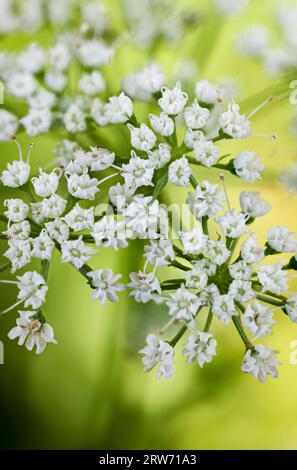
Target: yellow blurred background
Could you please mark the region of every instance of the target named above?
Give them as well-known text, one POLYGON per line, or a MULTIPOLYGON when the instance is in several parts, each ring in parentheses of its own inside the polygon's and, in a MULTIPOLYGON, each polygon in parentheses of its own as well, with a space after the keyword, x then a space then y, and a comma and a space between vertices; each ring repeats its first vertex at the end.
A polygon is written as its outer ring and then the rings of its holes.
MULTIPOLYGON (((185 364, 178 345, 176 372, 173 379, 156 381, 154 374, 145 375, 137 350, 143 346, 147 332, 157 331, 166 318, 166 310, 161 306, 136 304, 122 295, 120 302, 104 306, 91 300, 90 291, 83 278, 69 265, 62 265, 57 252, 51 264, 46 308, 48 321, 53 325, 58 346, 49 346, 40 358, 7 339, 7 333, 15 322, 16 312, 11 312, 0 324, 0 336, 5 348, 5 364, 0 366, 0 415, 2 419, 0 448, 137 449, 297 449, 297 407, 296 403, 297 365, 290 363, 291 343, 297 339, 297 327, 278 311, 271 344, 279 353, 281 363, 279 379, 261 384, 240 371, 244 350, 240 338, 232 327, 225 328, 216 320, 212 326, 218 342, 218 353, 211 364, 201 368, 185 364)), ((153 59, 164 67, 171 84, 179 61, 192 59, 197 65, 197 72, 192 82, 205 78, 218 82, 230 77, 238 84, 245 111, 250 111, 248 98, 260 93, 265 100, 267 90, 274 89, 276 82, 267 76, 260 64, 240 57, 234 49, 234 38, 239 30, 252 22, 262 22, 275 28, 270 11, 275 1, 254 0, 245 13, 222 21, 212 50, 200 71, 197 53, 200 37, 199 28, 192 27, 179 44, 162 43, 152 50, 135 47, 129 39, 119 49, 112 64, 104 71, 111 90, 117 93, 122 77, 153 59)), ((296 160, 296 138, 290 133, 289 122, 295 111, 288 98, 282 101, 276 99, 252 120, 255 132, 278 133, 277 142, 251 136, 247 141, 225 142, 220 145, 222 151, 254 150, 262 157, 266 167, 265 177, 252 188, 231 176, 226 178, 233 205, 238 205, 238 193, 244 189, 257 189, 272 206, 272 212, 253 225, 263 243, 268 227, 285 224, 293 231, 297 231, 297 195, 291 194, 278 183, 279 172, 296 160)), ((125 278, 143 264, 143 260, 135 255, 135 249, 129 247, 117 253, 109 249, 100 249, 100 257, 93 265, 123 273, 125 278)), ((0 39, 0 49, 20 50, 34 39, 45 45, 51 43, 55 33, 53 28, 44 28, 33 36, 20 32, 0 39)), ((33 139, 35 146, 32 161, 33 170, 53 159, 52 152, 57 137, 53 131, 50 136, 40 136, 33 139)), ((105 1, 112 22, 120 32, 124 28, 119 1, 105 1)), ((0 170, 17 154, 12 143, 1 143, 0 170)), ((11 304, 15 297, 14 287, 0 287, 0 308, 11 304)), ((167 191, 168 199, 183 202, 186 191, 171 186, 167 191)), ((209 2, 179 0, 183 7, 209 7, 209 2)), ((197 171, 199 178, 206 176, 212 182, 218 180, 218 172, 214 170, 197 171)), ((1 200, 12 194, 1 186, 1 200)), ((21 132, 18 137, 24 145, 29 139, 21 132)), ((6 243, 1 241, 1 253, 5 250, 6 243)), ((139 113, 147 111, 144 105, 139 107, 139 113)))

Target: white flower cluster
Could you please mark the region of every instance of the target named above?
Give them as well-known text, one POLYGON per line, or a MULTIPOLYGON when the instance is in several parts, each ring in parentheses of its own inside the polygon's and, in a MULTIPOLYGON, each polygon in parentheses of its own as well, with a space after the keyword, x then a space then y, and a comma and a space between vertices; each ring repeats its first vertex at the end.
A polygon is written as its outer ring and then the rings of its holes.
POLYGON ((250 184, 259 179, 264 167, 253 150, 244 150, 222 164, 219 145, 222 139, 245 139, 252 133, 250 117, 241 113, 238 104, 233 102, 221 111, 222 100, 216 86, 204 80, 196 85, 196 96, 191 102, 179 83, 171 88, 164 86, 162 72, 153 64, 147 68, 147 80, 142 81, 143 89, 155 103, 145 122, 138 122, 134 112, 133 93, 121 92, 93 110, 93 118, 100 127, 112 125, 112 136, 116 135, 114 123, 130 135, 128 154, 120 156, 112 149, 94 145, 85 149, 75 141, 65 140, 57 147, 57 167, 40 168, 37 175, 31 176, 29 154, 25 161, 18 140, 19 160, 8 163, 0 178, 3 185, 14 189, 17 193, 15 198, 6 199, 0 220, 7 225, 1 236, 9 244, 5 254, 8 261, 1 272, 9 268, 13 274, 26 266, 29 270, 14 281, 6 280, 0 282, 14 284, 19 290, 16 303, 5 310, 3 314, 20 305, 33 310, 20 310, 17 325, 9 333, 9 339, 19 338, 18 343, 41 354, 48 343, 55 343, 53 330, 46 321, 45 310, 49 265, 55 248, 61 253, 61 262, 70 264, 82 274, 90 286, 93 299, 102 303, 118 301, 118 292, 125 290, 139 303, 154 302, 168 307, 169 321, 162 331, 178 329, 171 341, 153 334, 148 335, 147 344, 141 351, 146 371, 157 368, 157 376, 171 377, 173 373, 175 345, 188 330, 189 336, 182 352, 189 364, 197 362, 201 367, 210 362, 216 353, 217 342, 210 330, 213 318, 225 325, 234 324, 246 348, 242 369, 262 381, 269 375, 276 377, 278 361, 274 353, 257 342, 272 333, 275 309, 282 309, 293 321, 297 323, 297 296, 287 297, 290 277, 288 271, 297 267, 297 237, 286 227, 276 227, 268 231, 266 245, 261 247, 250 227, 255 218, 265 215, 271 207, 257 192, 244 191, 240 194, 238 207, 230 207, 222 172, 231 172, 250 184), (141 271, 130 273, 130 280, 125 284, 119 281, 122 276, 107 268, 94 269, 90 266, 97 252, 107 247, 118 250, 134 243, 135 238, 143 240, 145 264, 141 271), (166 206, 162 204, 162 191, 169 184, 189 188, 185 205, 196 221, 193 226, 174 235, 166 206), (213 167, 218 175, 217 184, 195 180, 195 166, 213 167), (215 107, 219 114, 219 133, 211 139, 205 129, 215 107), (294 253, 290 262, 262 263, 268 257, 281 253, 294 253), (98 202, 102 184, 108 197, 104 212, 98 202), (30 264, 33 259, 40 260, 40 271, 31 269, 30 264), (161 274, 164 269, 173 275, 161 283, 161 274), (177 269, 182 273, 180 278, 173 277, 177 269), (249 330, 253 338, 249 340, 244 328, 249 330), (215 230, 209 231, 209 224, 216 224, 215 230), (238 241, 242 236, 244 241, 239 248, 238 241))
POLYGON ((288 3, 284 2, 282 5, 274 6, 274 17, 279 29, 279 40, 276 44, 271 30, 266 25, 259 23, 252 24, 241 31, 236 40, 236 44, 239 51, 244 57, 254 58, 263 62, 266 72, 273 77, 278 76, 290 70, 295 70, 297 62, 297 43, 296 36, 297 8, 296 4, 288 3))

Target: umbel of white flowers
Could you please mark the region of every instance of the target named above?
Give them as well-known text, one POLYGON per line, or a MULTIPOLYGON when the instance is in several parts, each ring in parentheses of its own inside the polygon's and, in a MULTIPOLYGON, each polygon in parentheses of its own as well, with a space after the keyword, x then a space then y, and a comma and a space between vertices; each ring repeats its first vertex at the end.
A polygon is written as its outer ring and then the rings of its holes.
MULTIPOLYGON (((18 141, 19 159, 7 165, 0 177, 2 184, 15 190, 16 196, 5 201, 1 221, 7 225, 0 238, 7 240, 6 263, 0 267, 1 273, 9 269, 14 273, 27 266, 28 270, 14 279, 0 281, 15 286, 18 291, 16 303, 3 311, 2 316, 17 307, 31 310, 20 310, 16 325, 8 335, 30 350, 36 345, 36 353, 42 353, 48 343, 55 343, 53 328, 47 323, 45 306, 50 262, 54 250, 61 252, 61 262, 70 264, 84 276, 90 286, 93 299, 100 302, 117 301, 119 292, 125 290, 139 303, 163 303, 168 309, 169 320, 158 334, 148 334, 146 346, 141 350, 146 371, 156 368, 158 377, 169 377, 173 375, 175 346, 184 336, 189 335, 182 350, 188 364, 196 362, 201 367, 210 362, 216 353, 217 342, 214 336, 214 319, 228 326, 233 323, 245 347, 242 369, 264 382, 269 374, 276 378, 278 359, 267 345, 266 336, 272 334, 276 309, 284 312, 293 322, 297 322, 297 295, 288 296, 291 272, 297 269, 297 237, 286 227, 274 227, 268 231, 266 244, 261 246, 251 228, 252 222, 269 211, 271 206, 256 192, 242 191, 237 207, 231 207, 225 185, 225 174, 232 173, 250 184, 259 179, 264 168, 259 156, 247 147, 236 155, 221 155, 220 140, 246 139, 253 134, 250 119, 270 98, 248 115, 241 114, 239 105, 233 102, 224 107, 219 87, 205 80, 196 84, 196 97, 191 101, 178 83, 172 88, 164 87, 162 71, 153 65, 143 71, 141 87, 160 108, 158 112, 148 114, 146 122, 138 122, 134 110, 134 100, 139 96, 139 83, 135 83, 135 89, 113 96, 105 103, 94 100, 92 107, 92 126, 125 125, 130 133, 130 155, 119 156, 113 150, 95 145, 87 149, 70 140, 61 141, 57 149, 57 167, 47 171, 40 168, 37 175, 30 177, 30 159, 24 160, 18 141), (145 262, 142 271, 130 273, 130 281, 120 282, 122 276, 105 267, 94 269, 89 264, 97 252, 107 247, 118 250, 130 245, 138 238, 145 240, 144 253, 145 262), (185 204, 196 220, 192 229, 181 230, 174 239, 170 219, 161 201, 164 189, 170 185, 189 189, 185 204), (217 174, 217 184, 196 180, 195 171, 196 167, 205 167, 217 174), (98 195, 103 184, 108 195, 108 204, 114 209, 112 213, 97 213, 98 195), (206 129, 215 107, 219 109, 218 132, 211 138, 206 129), (31 259, 40 259, 40 270, 30 268, 31 259), (273 256, 284 252, 284 261, 273 262, 273 256), (165 266, 169 276, 161 283, 160 275, 165 266), (172 339, 166 339, 167 333, 176 330, 172 339), (286 253, 293 253, 289 261, 286 253)), ((65 112, 64 119, 67 128, 89 129, 78 111, 73 108, 65 112)), ((4 132, 8 133, 11 129, 8 119, 4 132)), ((114 136, 117 127, 113 126, 111 130, 114 136)))

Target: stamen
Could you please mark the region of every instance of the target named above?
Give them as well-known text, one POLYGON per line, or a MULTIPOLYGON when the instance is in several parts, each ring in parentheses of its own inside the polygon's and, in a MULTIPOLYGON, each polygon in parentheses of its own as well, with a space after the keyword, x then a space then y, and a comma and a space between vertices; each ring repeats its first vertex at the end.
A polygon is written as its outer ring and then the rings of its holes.
POLYGON ((231 212, 231 208, 227 192, 225 182, 225 178, 224 174, 221 173, 219 178, 222 183, 223 188, 224 192, 225 198, 229 212, 231 212))
POLYGON ((275 134, 270 135, 259 133, 253 133, 250 135, 258 137, 262 137, 266 138, 270 140, 276 141, 277 139, 277 135, 275 134))
POLYGON ((266 100, 255 108, 251 113, 247 115, 247 119, 248 119, 254 115, 267 104, 267 103, 272 101, 273 97, 274 96, 269 96, 266 100))
POLYGON ((6 309, 0 313, 1 316, 7 313, 12 310, 19 305, 25 301, 29 296, 26 296, 26 297, 18 301, 14 304, 6 309))
POLYGON ((175 317, 172 317, 164 326, 160 331, 160 335, 163 335, 166 331, 175 321, 175 317))
POLYGON ((29 143, 29 148, 27 156, 26 163, 29 163, 30 156, 34 146, 33 146, 32 142, 30 145, 29 143))
POLYGON ((16 138, 17 137, 13 136, 12 137, 11 139, 16 143, 19 153, 19 157, 22 162, 23 160, 23 156, 22 149, 20 144, 16 138))
POLYGON ((19 283, 17 281, 5 280, 0 280, 0 283, 10 284, 14 284, 15 285, 19 283))
POLYGON ((100 181, 98 184, 99 185, 113 177, 119 175, 120 173, 118 172, 116 173, 115 173, 106 177, 101 180, 100 181))

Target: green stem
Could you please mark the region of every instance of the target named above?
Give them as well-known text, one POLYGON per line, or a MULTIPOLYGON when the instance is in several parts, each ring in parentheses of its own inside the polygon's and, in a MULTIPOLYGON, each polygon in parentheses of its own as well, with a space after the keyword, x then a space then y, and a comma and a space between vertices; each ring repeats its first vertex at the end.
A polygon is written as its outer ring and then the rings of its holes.
POLYGON ((240 320, 239 317, 233 315, 232 320, 240 336, 244 343, 247 350, 249 349, 254 350, 254 348, 247 337, 243 328, 240 320))
POLYGON ((31 189, 29 182, 23 185, 23 186, 19 188, 22 189, 28 197, 28 198, 31 203, 35 203, 36 201, 34 194, 31 189))
POLYGON ((184 271, 188 271, 192 268, 182 265, 184 264, 179 263, 179 262, 175 260, 171 262, 171 265, 175 267, 184 271))
POLYGON ((178 256, 187 260, 191 262, 193 261, 193 257, 192 259, 191 255, 185 254, 182 249, 173 244, 174 251, 175 251, 178 256))
POLYGON ((203 216, 202 219, 202 228, 203 232, 205 235, 209 235, 208 225, 208 221, 209 217, 207 216, 203 216))
MULTIPOLYGON (((173 347, 174 347, 182 337, 187 330, 187 326, 185 325, 183 325, 178 331, 174 337, 169 341, 167 342, 173 347)), ((199 307, 196 314, 194 318, 196 318, 200 311, 201 311, 202 307, 199 307)))
POLYGON ((195 189, 196 189, 199 184, 194 175, 192 173, 190 177, 190 182, 194 190, 195 189))
POLYGON ((209 310, 209 311, 205 325, 203 330, 204 332, 208 332, 212 323, 213 318, 213 314, 211 310, 209 310))
POLYGON ((257 294, 256 297, 259 300, 266 303, 279 307, 284 307, 285 303, 285 302, 278 300, 273 299, 261 294, 257 294))
POLYGON ((11 267, 11 262, 8 262, 0 266, 0 273, 4 272, 5 271, 11 267))

